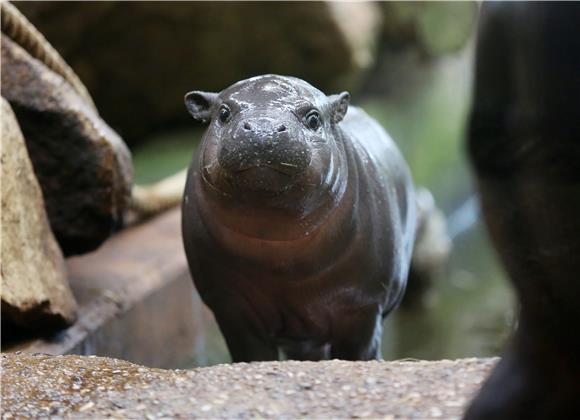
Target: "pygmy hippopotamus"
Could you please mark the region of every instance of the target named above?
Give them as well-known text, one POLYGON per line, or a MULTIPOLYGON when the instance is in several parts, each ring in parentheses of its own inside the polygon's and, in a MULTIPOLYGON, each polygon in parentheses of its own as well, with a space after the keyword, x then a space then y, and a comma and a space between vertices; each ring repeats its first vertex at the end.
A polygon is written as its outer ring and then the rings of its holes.
POLYGON ((264 75, 241 81, 218 93, 191 91, 185 97, 186 106, 194 119, 210 123, 189 171, 183 202, 182 230, 185 249, 194 282, 204 302, 212 309, 229 348, 233 361, 277 360, 281 348, 290 360, 317 360, 329 358, 364 360, 379 358, 383 319, 402 300, 411 261, 416 228, 415 194, 409 169, 394 142, 379 124, 360 109, 349 105, 349 93, 327 96, 303 80, 275 75, 264 75))

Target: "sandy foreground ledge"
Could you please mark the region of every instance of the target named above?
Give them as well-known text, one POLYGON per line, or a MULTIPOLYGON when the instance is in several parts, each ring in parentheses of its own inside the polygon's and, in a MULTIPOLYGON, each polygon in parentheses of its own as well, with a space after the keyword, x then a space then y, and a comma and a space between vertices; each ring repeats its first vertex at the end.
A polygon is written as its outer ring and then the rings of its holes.
POLYGON ((165 370, 148 368, 115 359, 88 356, 55 356, 14 353, 2 354, 1 380, 2 418, 52 416, 80 418, 265 418, 381 418, 385 419, 414 418, 460 418, 464 408, 498 359, 462 359, 451 361, 348 362, 335 360, 324 362, 272 362, 224 365, 188 370, 165 370))

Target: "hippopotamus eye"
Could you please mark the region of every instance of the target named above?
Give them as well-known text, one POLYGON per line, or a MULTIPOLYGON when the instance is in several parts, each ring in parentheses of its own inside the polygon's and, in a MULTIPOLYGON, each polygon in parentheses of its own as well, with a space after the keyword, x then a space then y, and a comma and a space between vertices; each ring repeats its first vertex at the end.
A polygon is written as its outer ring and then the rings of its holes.
POLYGON ((219 110, 219 118, 220 122, 224 123, 227 122, 231 114, 231 112, 228 106, 224 104, 224 105, 221 106, 219 110))
POLYGON ((318 111, 314 110, 313 109, 306 117, 306 125, 310 128, 314 130, 316 130, 320 125, 320 115, 318 111))

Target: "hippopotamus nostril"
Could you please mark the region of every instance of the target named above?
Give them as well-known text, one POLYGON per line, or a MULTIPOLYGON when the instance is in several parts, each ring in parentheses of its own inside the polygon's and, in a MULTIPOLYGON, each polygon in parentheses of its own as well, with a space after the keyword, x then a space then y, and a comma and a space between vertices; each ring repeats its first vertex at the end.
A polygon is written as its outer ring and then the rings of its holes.
POLYGON ((252 129, 251 125, 247 122, 245 122, 243 128, 246 130, 250 130, 252 129))
POLYGON ((282 126, 279 126, 277 130, 278 132, 282 132, 286 131, 286 126, 284 125, 280 125, 282 126))

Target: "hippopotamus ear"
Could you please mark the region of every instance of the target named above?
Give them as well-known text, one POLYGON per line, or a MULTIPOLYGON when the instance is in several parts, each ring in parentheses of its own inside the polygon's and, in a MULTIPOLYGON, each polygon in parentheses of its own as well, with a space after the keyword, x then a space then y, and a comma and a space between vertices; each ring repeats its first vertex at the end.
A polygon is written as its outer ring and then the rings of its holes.
POLYGON ((205 123, 210 119, 213 106, 218 102, 218 94, 214 93, 198 91, 191 91, 186 94, 184 99, 186 107, 194 119, 205 123))
POLYGON ((343 119, 347 112, 350 100, 350 94, 347 92, 343 92, 336 95, 329 96, 331 107, 331 118, 334 123, 338 123, 343 119))

